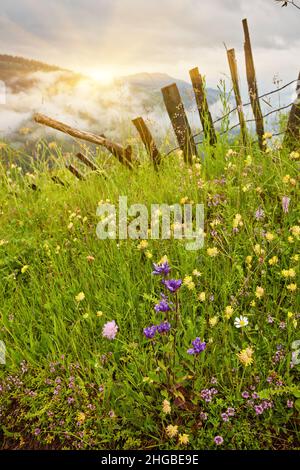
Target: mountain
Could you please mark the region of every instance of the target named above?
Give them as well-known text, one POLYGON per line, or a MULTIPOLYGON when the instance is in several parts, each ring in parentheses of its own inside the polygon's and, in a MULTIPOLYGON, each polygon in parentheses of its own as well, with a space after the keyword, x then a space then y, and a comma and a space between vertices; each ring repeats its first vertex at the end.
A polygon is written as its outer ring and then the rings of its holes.
MULTIPOLYGON (((52 134, 56 136, 61 135, 51 130, 36 125, 32 120, 32 113, 40 112, 79 128, 106 135, 119 141, 123 135, 134 132, 131 125, 131 120, 140 115, 150 123, 154 135, 161 135, 169 130, 171 126, 163 102, 161 88, 175 82, 178 87, 188 115, 196 112, 193 90, 191 84, 163 73, 138 73, 133 75, 117 77, 111 85, 103 85, 88 77, 72 71, 37 61, 8 55, 0 55, 0 81, 4 82, 6 90, 6 102, 0 114, 0 136, 8 137, 11 141, 20 142, 27 140, 35 140, 52 134)), ((219 99, 219 91, 208 87, 207 94, 209 104, 213 106, 219 99)), ((199 126, 198 115, 196 121, 199 126)))

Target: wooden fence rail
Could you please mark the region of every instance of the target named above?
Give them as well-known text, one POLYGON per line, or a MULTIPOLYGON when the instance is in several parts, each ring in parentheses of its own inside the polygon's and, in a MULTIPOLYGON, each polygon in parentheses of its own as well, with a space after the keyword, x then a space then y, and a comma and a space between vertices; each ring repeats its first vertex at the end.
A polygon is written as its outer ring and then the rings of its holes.
POLYGON ((156 170, 157 170, 159 165, 161 161, 161 155, 157 147, 150 131, 143 118, 142 117, 138 117, 132 121, 137 130, 146 149, 153 163, 156 170))

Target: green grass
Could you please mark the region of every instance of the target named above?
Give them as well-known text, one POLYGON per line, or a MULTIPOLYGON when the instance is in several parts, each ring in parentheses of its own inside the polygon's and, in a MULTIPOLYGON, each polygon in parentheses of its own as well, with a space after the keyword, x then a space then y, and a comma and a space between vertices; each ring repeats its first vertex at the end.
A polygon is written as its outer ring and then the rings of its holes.
POLYGON ((64 169, 61 150, 57 149, 52 171, 68 184, 61 186, 53 183, 46 165, 50 151, 45 144, 39 145, 40 161, 32 171, 30 158, 2 145, 0 151, 3 163, 1 169, 0 206, 1 339, 6 345, 6 365, 0 366, 1 382, 0 406, 3 448, 172 449, 215 449, 214 436, 221 435, 224 440, 221 449, 299 449, 298 414, 300 408, 299 365, 290 368, 293 341, 299 340, 299 287, 293 293, 288 286, 299 283, 299 235, 294 227, 299 225, 299 161, 292 159, 287 149, 278 149, 274 143, 270 153, 262 153, 255 146, 227 157, 229 145, 225 140, 218 143, 214 158, 205 150, 206 157, 199 168, 198 161, 188 168, 177 153, 165 159, 159 173, 155 172, 144 155, 142 164, 130 171, 98 152, 98 161, 104 173, 88 175, 85 181, 78 181, 64 169), (205 206, 205 245, 200 251, 187 251, 183 242, 176 240, 149 240, 146 250, 138 248, 139 240, 101 241, 96 238, 96 209, 99 201, 108 199, 117 204, 119 195, 128 196, 128 203, 162 203, 173 204, 186 197, 205 206), (151 274, 153 262, 158 262, 166 254, 175 278, 193 277, 194 289, 183 284, 178 293, 180 319, 176 328, 175 313, 170 316, 172 332, 152 342, 143 337, 143 328, 163 320, 163 314, 153 311, 162 290, 160 280, 151 274), (186 353, 196 335, 207 342, 206 350, 196 358, 186 353), (111 341, 102 337, 103 324, 114 319, 119 327, 116 339, 111 341), (248 347, 253 349, 253 363, 246 367, 238 360, 237 353, 248 347), (168 425, 178 426, 179 434, 189 434, 189 444, 181 444, 177 435, 171 439, 166 431, 168 425), (250 321, 247 327, 239 329, 234 326, 234 318, 244 314, 250 321), (207 403, 201 395, 201 390, 215 387, 219 392, 207 403), (291 197, 289 212, 285 214, 282 209, 282 196, 291 197), (221 416, 230 407, 235 408, 235 415, 225 422, 221 416), (245 391, 262 395, 249 401, 240 395, 245 391), (236 213, 242 217, 237 233, 232 229, 236 213), (262 403, 270 407, 258 415, 253 407, 262 403), (285 269, 295 269, 295 277, 287 278, 281 273, 285 269), (171 413, 163 414, 163 400, 170 401, 171 413), (218 247, 218 256, 208 257, 207 248, 218 247), (265 213, 263 220, 256 220, 255 213, 260 207, 265 213), (226 306, 233 306, 231 319, 224 318, 226 306), (264 288, 264 295, 257 299, 256 290, 259 286, 264 288), (74 299, 80 291, 86 295, 79 303, 74 299), (9 166, 21 160, 24 170, 9 166), (274 234, 274 240, 267 241, 266 232, 274 234), (269 259, 278 256, 278 262, 271 266, 269 259), (29 187, 33 181, 37 187, 36 192, 29 187), (287 406, 287 400, 294 402, 292 409, 287 406), (191 275, 196 268, 202 276, 191 275), (205 291, 205 301, 198 298, 205 291))

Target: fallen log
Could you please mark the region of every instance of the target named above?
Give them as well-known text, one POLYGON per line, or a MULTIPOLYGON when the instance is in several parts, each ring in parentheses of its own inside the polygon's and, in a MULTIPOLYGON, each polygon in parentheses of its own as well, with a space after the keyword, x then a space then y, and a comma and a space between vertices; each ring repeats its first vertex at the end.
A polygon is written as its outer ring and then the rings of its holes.
POLYGON ((35 114, 33 118, 35 122, 60 131, 73 137, 93 143, 104 147, 112 153, 123 164, 131 168, 132 166, 132 147, 128 146, 125 148, 120 145, 116 143, 112 142, 106 138, 89 132, 79 130, 61 122, 60 122, 41 114, 35 114))

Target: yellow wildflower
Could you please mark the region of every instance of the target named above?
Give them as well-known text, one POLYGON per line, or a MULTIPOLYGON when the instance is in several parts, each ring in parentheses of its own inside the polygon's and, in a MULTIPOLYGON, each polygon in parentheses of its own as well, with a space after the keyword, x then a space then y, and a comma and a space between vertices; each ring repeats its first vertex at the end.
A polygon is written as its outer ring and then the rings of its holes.
POLYGON ((265 236, 266 240, 269 241, 269 242, 274 240, 275 236, 275 235, 270 232, 267 232, 265 236))
POLYGON ((189 290, 193 290, 195 288, 195 284, 192 279, 192 276, 185 276, 184 281, 183 279, 183 283, 189 290))
POLYGON ((153 254, 148 250, 146 250, 145 254, 146 258, 151 259, 153 256, 153 254))
POLYGON ((286 174, 288 175, 285 175, 282 179, 282 180, 284 184, 288 184, 290 180, 290 175, 286 174))
POLYGON ((211 247, 213 248, 208 248, 207 251, 208 256, 212 257, 216 257, 218 255, 219 251, 217 247, 211 247))
POLYGON ((255 293, 256 297, 260 299, 261 298, 264 296, 264 290, 261 286, 257 286, 256 289, 255 293))
POLYGON ((178 440, 179 444, 183 445, 187 445, 189 442, 189 435, 187 434, 179 434, 178 436, 178 440))
POLYGON ((298 262, 299 260, 299 255, 297 254, 291 257, 292 262, 293 261, 298 262))
POLYGON ((230 319, 233 314, 234 309, 233 308, 232 306, 226 306, 225 311, 225 317, 228 321, 230 319))
POLYGON ((175 437, 178 433, 178 426, 176 425, 168 425, 166 429, 166 433, 169 438, 171 438, 175 437))
POLYGON ((194 276, 199 277, 202 275, 201 272, 200 272, 196 269, 194 269, 192 273, 194 276))
POLYGON ((218 317, 216 316, 212 317, 209 319, 209 324, 212 328, 213 327, 218 323, 218 317))
POLYGON ((236 214, 233 221, 233 228, 237 228, 239 226, 243 226, 242 217, 240 214, 236 214))
POLYGON ((29 266, 30 265, 24 265, 21 269, 21 273, 23 274, 28 270, 29 266))
POLYGON ((249 256, 246 257, 246 263, 249 267, 251 265, 253 257, 249 255, 249 256))
POLYGON ((238 358, 242 364, 246 367, 249 365, 251 365, 253 361, 253 356, 252 358, 253 352, 252 348, 249 347, 242 350, 237 354, 238 358))
POLYGON ((97 317, 102 317, 103 316, 103 312, 101 311, 97 311, 96 314, 97 317))
POLYGON ((290 319, 292 319, 294 316, 293 312, 289 311, 287 314, 287 318, 290 319))
POLYGON ((164 255, 158 262, 159 266, 160 265, 164 263, 169 262, 167 255, 164 255))
POLYGON ((294 238, 292 236, 288 236, 288 241, 289 243, 293 243, 294 242, 294 238))
POLYGON ((254 301, 253 299, 250 303, 251 308, 252 307, 255 307, 256 305, 255 299, 254 301))
POLYGON ((282 276, 286 278, 291 277, 289 278, 294 278, 296 275, 296 273, 294 269, 292 268, 288 269, 287 271, 287 269, 283 269, 281 272, 282 276))
POLYGON ((140 240, 142 241, 138 244, 137 249, 139 250, 143 250, 147 248, 148 246, 148 241, 146 240, 140 240))
POLYGON ((49 149, 52 149, 50 150, 55 149, 56 149, 57 145, 55 141, 51 142, 48 144, 49 149))
POLYGON ((293 322, 293 326, 296 330, 297 326, 297 322, 298 323, 296 319, 294 319, 293 322))
POLYGON ((272 139, 273 135, 271 132, 265 132, 263 136, 264 141, 265 140, 272 139))
POLYGON ((198 299, 202 302, 204 302, 206 299, 206 294, 205 292, 201 292, 198 296, 198 299))
POLYGON ((290 159, 295 160, 299 159, 300 157, 300 156, 299 152, 293 151, 290 153, 290 159))
POLYGON ((171 413, 171 406, 169 401, 165 399, 163 402, 162 410, 164 414, 168 414, 171 413))
POLYGON ((292 232, 292 235, 298 238, 300 235, 300 226, 296 225, 292 227, 291 227, 290 231, 292 232))
POLYGON ((292 283, 288 285, 287 288, 290 292, 295 292, 297 289, 297 285, 296 283, 292 283))
POLYGON ((75 296, 75 299, 78 303, 84 300, 85 298, 85 294, 82 292, 81 292, 75 296))
POLYGON ((271 265, 272 266, 278 263, 278 258, 277 256, 273 256, 268 262, 270 266, 271 265))
POLYGON ((81 412, 78 412, 77 415, 77 421, 81 423, 83 423, 85 421, 86 417, 85 413, 81 412))

